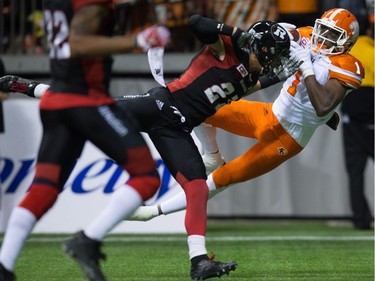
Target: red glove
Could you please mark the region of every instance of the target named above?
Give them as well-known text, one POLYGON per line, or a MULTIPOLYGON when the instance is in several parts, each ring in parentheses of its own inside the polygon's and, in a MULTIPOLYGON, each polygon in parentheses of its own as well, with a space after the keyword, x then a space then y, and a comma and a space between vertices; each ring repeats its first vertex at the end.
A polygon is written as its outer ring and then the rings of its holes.
POLYGON ((136 38, 136 41, 137 47, 141 48, 144 52, 148 51, 148 49, 155 47, 165 47, 170 41, 170 33, 169 29, 163 26, 152 26, 139 33, 136 38))

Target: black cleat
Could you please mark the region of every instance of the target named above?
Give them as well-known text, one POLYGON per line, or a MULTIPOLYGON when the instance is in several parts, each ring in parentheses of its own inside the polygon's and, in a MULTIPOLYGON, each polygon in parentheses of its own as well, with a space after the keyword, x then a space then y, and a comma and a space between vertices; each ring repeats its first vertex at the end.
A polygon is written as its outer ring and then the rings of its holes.
POLYGON ((63 251, 67 254, 77 262, 81 268, 87 280, 92 281, 106 281, 106 279, 100 268, 99 261, 101 259, 105 260, 105 255, 100 251, 101 243, 97 241, 93 240, 89 238, 81 231, 72 238, 63 243, 63 251))
POLYGON ((6 269, 5 268, 0 262, 0 281, 14 281, 16 280, 15 277, 14 273, 6 269))
POLYGON ((22 93, 31 97, 35 97, 34 95, 34 91, 35 87, 39 84, 39 82, 28 80, 17 76, 11 75, 5 75, 7 76, 0 77, 0 91, 3 92, 9 93, 13 92, 22 93))
POLYGON ((212 259, 202 259, 201 261, 196 264, 196 265, 191 267, 191 273, 190 271, 191 279, 194 280, 203 280, 215 277, 220 277, 225 274, 229 275, 229 271, 234 271, 237 267, 237 263, 232 261, 232 262, 225 263, 217 261, 215 261, 212 259))

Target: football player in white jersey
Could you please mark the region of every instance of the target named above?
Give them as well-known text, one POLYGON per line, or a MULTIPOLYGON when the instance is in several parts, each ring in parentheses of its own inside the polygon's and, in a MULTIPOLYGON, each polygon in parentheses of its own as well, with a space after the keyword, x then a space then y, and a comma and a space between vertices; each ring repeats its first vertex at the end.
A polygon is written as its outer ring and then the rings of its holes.
MULTIPOLYGON (((202 143, 205 153, 203 157, 207 171, 213 171, 208 177, 207 181, 211 197, 230 185, 249 180, 264 174, 272 170, 301 151, 308 143, 318 126, 328 123, 336 128, 338 121, 334 111, 349 91, 359 87, 364 76, 364 69, 363 64, 349 53, 359 35, 359 28, 357 20, 353 14, 347 10, 339 8, 334 8, 324 13, 321 18, 316 20, 314 27, 303 27, 296 29, 299 33, 298 43, 292 42, 291 56, 302 63, 297 72, 285 81, 279 95, 273 104, 242 100, 223 107, 204 122, 210 126, 200 126, 196 132, 202 143), (224 165, 224 160, 220 154, 216 140, 216 127, 238 135, 256 139, 259 141, 242 155, 224 165)), ((171 213, 184 209, 186 205, 185 193, 182 192, 156 206, 145 206, 138 208, 131 219, 136 220, 148 220, 158 215, 171 213)), ((284 27, 291 28, 287 23, 284 27)))

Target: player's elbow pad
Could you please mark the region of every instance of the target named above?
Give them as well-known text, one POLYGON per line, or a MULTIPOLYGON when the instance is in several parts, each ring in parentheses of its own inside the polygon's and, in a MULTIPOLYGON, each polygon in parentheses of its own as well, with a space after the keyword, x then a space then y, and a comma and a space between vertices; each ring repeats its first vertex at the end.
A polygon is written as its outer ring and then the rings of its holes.
POLYGON ((214 20, 200 16, 201 15, 194 15, 189 18, 188 25, 190 29, 191 29, 193 33, 202 43, 207 44, 212 44, 218 41, 219 38, 217 28, 218 22, 214 20))

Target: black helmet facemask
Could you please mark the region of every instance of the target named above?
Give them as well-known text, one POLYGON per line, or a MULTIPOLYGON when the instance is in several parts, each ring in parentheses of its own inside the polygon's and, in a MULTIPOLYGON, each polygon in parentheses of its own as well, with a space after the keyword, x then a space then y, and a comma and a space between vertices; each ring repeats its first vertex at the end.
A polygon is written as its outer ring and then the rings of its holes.
POLYGON ((280 65, 289 56, 290 40, 286 30, 281 26, 274 22, 270 21, 259 21, 252 25, 247 31, 252 37, 246 50, 244 51, 249 51, 255 54, 259 62, 263 67, 263 73, 267 73, 271 71, 271 69, 276 67, 280 65))

